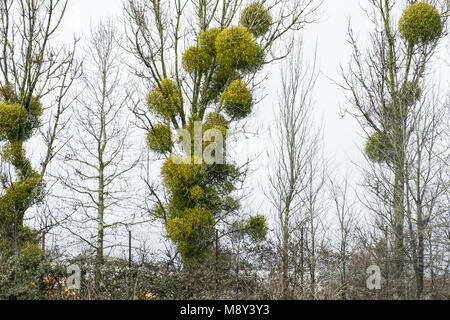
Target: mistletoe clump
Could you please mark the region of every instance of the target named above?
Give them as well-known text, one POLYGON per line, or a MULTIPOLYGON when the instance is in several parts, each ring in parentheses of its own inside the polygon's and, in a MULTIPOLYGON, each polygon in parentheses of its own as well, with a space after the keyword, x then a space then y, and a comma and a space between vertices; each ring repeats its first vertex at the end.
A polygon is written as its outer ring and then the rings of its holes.
POLYGON ((219 102, 220 95, 226 88, 229 83, 235 80, 240 78, 240 74, 236 70, 230 69, 220 65, 215 68, 215 71, 209 84, 208 90, 203 98, 206 105, 212 102, 219 102))
POLYGON ((147 142, 150 149, 158 153, 164 154, 171 151, 173 147, 172 136, 171 130, 169 125, 160 124, 156 124, 148 131, 147 136, 147 142))
POLYGON ((253 241, 257 241, 265 239, 268 230, 268 226, 267 226, 265 217, 261 215, 256 215, 258 216, 251 217, 246 223, 245 232, 251 237, 253 241))
POLYGON ((10 83, 0 87, 0 108, 0 140, 17 140, 24 141, 28 139, 32 136, 34 130, 40 126, 40 117, 42 114, 42 106, 38 98, 32 97, 28 98, 22 95, 17 95, 10 83))
POLYGON ((38 99, 32 96, 27 98, 23 95, 18 95, 10 84, 0 87, 0 142, 5 142, 2 147, 1 154, 2 160, 13 165, 16 173, 16 181, 6 185, 6 180, 4 183, 5 192, 0 196, 0 224, 2 228, 0 231, 0 237, 6 243, 14 239, 19 242, 19 248, 23 244, 30 240, 31 232, 27 227, 23 225, 23 220, 25 212, 28 208, 42 200, 44 192, 44 185, 42 181, 42 176, 33 169, 31 163, 26 157, 26 153, 23 147, 24 142, 32 136, 34 130, 40 126, 40 122, 39 117, 42 113, 42 106, 38 99))
POLYGON ((255 40, 255 36, 245 27, 241 26, 231 26, 221 31, 216 37, 215 44, 217 59, 220 64, 229 69, 236 69, 244 71, 257 69, 264 63, 264 52, 255 40))
POLYGON ((389 139, 384 135, 377 132, 368 137, 365 147, 365 152, 369 159, 375 162, 389 161, 391 157, 390 158, 391 151, 389 139))
POLYGON ((208 30, 201 32, 199 40, 200 46, 205 49, 210 56, 215 56, 216 54, 215 43, 217 36, 220 32, 221 30, 218 28, 212 28, 208 30))
POLYGON ((155 86, 148 96, 147 99, 147 103, 150 111, 157 116, 166 120, 170 119, 176 115, 178 111, 182 108, 183 104, 183 100, 181 91, 178 85, 172 80, 166 78, 161 81, 159 86, 155 86))
POLYGON ((443 26, 439 12, 431 4, 424 2, 415 2, 408 7, 404 12, 399 22, 399 30, 403 37, 411 44, 415 44, 421 42, 425 44, 438 38, 442 35, 443 26))
POLYGON ((417 82, 408 81, 404 86, 403 86, 399 93, 400 98, 402 102, 405 106, 411 106, 415 104, 420 98, 422 93, 422 89, 418 86, 417 82))
POLYGON ((0 224, 7 230, 5 236, 12 237, 14 233, 20 232, 22 235, 26 235, 28 229, 23 224, 23 220, 26 209, 42 200, 44 188, 40 175, 34 171, 28 174, 28 177, 24 178, 19 181, 12 183, 6 190, 5 194, 0 199, 0 224))
POLYGON ((222 127, 227 129, 229 125, 229 121, 221 114, 218 112, 212 112, 207 115, 205 119, 204 126, 209 129, 211 128, 218 127, 222 127))
POLYGON ((233 80, 221 96, 221 101, 224 106, 226 112, 231 118, 236 119, 241 119, 247 117, 251 113, 253 104, 252 95, 250 91, 242 80, 233 80))
POLYGON ((28 117, 28 113, 24 106, 16 103, 2 102, 4 103, 0 103, 0 140, 17 140, 19 136, 20 130, 22 130, 27 123, 28 117))
POLYGON ((26 160, 25 155, 25 151, 21 143, 17 141, 13 141, 15 142, 9 142, 3 145, 2 150, 1 157, 4 161, 12 164, 17 167, 26 160))
POLYGON ((241 15, 240 20, 240 24, 248 29, 252 33, 257 37, 264 35, 269 29, 272 23, 272 18, 269 11, 262 4, 258 2, 254 2, 244 9, 241 15))
POLYGON ((193 46, 185 51, 182 58, 182 64, 185 70, 190 73, 194 73, 197 70, 202 73, 208 69, 211 64, 211 57, 209 54, 207 49, 200 47, 193 46))
POLYGON ((236 184, 242 179, 243 175, 235 164, 224 163, 226 151, 226 134, 233 121, 238 121, 250 115, 254 104, 252 92, 244 80, 251 79, 261 69, 265 62, 265 51, 257 41, 257 37, 264 35, 269 31, 273 20, 270 14, 260 3, 254 2, 242 12, 239 26, 229 26, 211 27, 209 23, 200 29, 193 45, 183 52, 181 59, 182 68, 191 75, 187 77, 177 77, 177 81, 154 79, 158 83, 149 94, 147 100, 150 113, 165 125, 155 125, 147 134, 148 147, 156 152, 165 154, 173 152, 175 144, 180 145, 182 154, 172 153, 164 162, 161 169, 162 182, 168 198, 164 203, 159 202, 150 211, 152 217, 162 220, 165 225, 167 237, 173 241, 181 255, 184 263, 203 262, 211 252, 215 237, 214 229, 221 229, 222 222, 233 217, 240 221, 239 229, 231 232, 246 231, 252 240, 259 241, 267 234, 266 221, 262 215, 246 220, 239 216, 240 202, 232 195, 236 190, 236 184), (180 138, 170 134, 170 129, 183 128, 179 133, 180 138), (191 105, 183 109, 183 95, 191 105))
POLYGON ((168 237, 177 243, 177 250, 182 254, 183 262, 187 263, 193 260, 196 261, 205 259, 209 255, 209 251, 211 248, 211 244, 214 234, 214 218, 210 211, 204 208, 194 207, 185 210, 175 218, 168 220, 166 228, 168 237))

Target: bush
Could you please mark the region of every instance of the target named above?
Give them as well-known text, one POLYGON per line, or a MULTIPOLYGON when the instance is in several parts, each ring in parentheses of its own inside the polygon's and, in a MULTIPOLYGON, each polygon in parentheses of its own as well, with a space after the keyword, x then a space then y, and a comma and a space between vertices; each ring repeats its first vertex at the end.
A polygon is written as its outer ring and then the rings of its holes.
POLYGON ((414 44, 420 41, 425 44, 438 38, 439 38, 442 33, 443 26, 441 21, 441 17, 439 13, 432 5, 425 2, 417 2, 412 4, 404 11, 399 23, 399 30, 402 35, 409 43, 414 44))
POLYGON ((48 293, 53 292, 54 287, 48 280, 52 274, 60 274, 62 270, 58 265, 52 265, 50 262, 51 258, 42 258, 40 249, 36 242, 28 241, 22 246, 19 253, 14 253, 10 250, 5 250, 5 246, 0 246, 0 299, 17 300, 45 300, 55 298, 48 293))
POLYGON ((244 9, 241 15, 240 20, 240 24, 248 29, 252 33, 257 37, 265 34, 269 29, 272 23, 272 18, 268 10, 264 8, 262 4, 258 2, 254 2, 244 9))

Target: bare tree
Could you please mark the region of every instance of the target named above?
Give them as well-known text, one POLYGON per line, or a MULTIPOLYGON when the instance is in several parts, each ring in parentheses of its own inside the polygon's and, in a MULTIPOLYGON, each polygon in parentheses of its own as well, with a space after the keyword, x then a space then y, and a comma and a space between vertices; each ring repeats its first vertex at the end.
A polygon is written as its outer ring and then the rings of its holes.
POLYGON ((342 299, 347 299, 349 287, 348 264, 351 257, 351 243, 352 233, 356 225, 356 219, 354 210, 355 202, 350 199, 348 178, 346 178, 341 181, 337 181, 330 177, 330 186, 332 198, 334 204, 338 225, 338 233, 337 237, 338 241, 338 254, 340 286, 339 292, 342 299))
POLYGON ((132 154, 129 125, 126 112, 129 99, 121 66, 121 58, 117 43, 117 30, 112 21, 107 20, 91 31, 91 37, 86 50, 87 55, 82 78, 82 92, 78 98, 74 111, 73 139, 67 145, 61 158, 64 172, 60 172, 61 183, 74 195, 65 198, 70 205, 67 229, 96 251, 96 261, 97 267, 96 280, 100 278, 99 269, 104 259, 104 249, 112 247, 105 245, 106 230, 135 223, 135 215, 129 213, 133 196, 134 188, 127 174, 136 166, 140 156, 132 154))
MULTIPOLYGON (((325 183, 324 169, 320 154, 320 131, 313 123, 313 110, 312 96, 317 77, 316 57, 311 65, 305 62, 301 49, 295 49, 284 65, 281 71, 282 79, 278 104, 276 136, 277 141, 276 146, 268 157, 278 159, 269 179, 270 185, 267 195, 276 212, 276 217, 278 248, 281 259, 281 289, 283 298, 291 298, 296 285, 294 281, 299 273, 301 290, 304 286, 305 270, 307 265, 309 272, 311 296, 315 296, 316 271, 318 223, 319 205, 325 183)), ((302 42, 295 46, 301 48, 302 42)))
POLYGON ((367 206, 371 210, 376 213, 392 232, 393 238, 392 259, 396 292, 397 297, 404 296, 404 289, 406 252, 405 243, 406 191, 408 178, 407 151, 415 126, 414 115, 417 109, 429 63, 435 52, 440 39, 445 32, 440 33, 440 23, 445 23, 449 7, 447 1, 432 1, 440 11, 434 19, 436 34, 418 40, 407 33, 402 33, 396 28, 398 21, 393 21, 394 13, 401 8, 398 1, 387 0, 381 1, 371 0, 372 11, 368 11, 368 17, 377 30, 370 34, 370 48, 363 52, 350 26, 349 29, 349 41, 353 48, 352 58, 347 72, 343 71, 344 83, 343 88, 349 92, 349 102, 353 107, 346 110, 355 117, 369 136, 365 150, 368 157, 373 163, 368 166, 372 169, 366 171, 366 184, 373 196, 367 206))
MULTIPOLYGON (((449 226, 444 217, 448 211, 449 176, 446 169, 448 165, 449 155, 448 135, 444 121, 449 117, 449 108, 448 101, 435 92, 431 91, 426 93, 420 102, 420 106, 414 114, 414 127, 410 143, 408 147, 406 157, 407 161, 408 175, 406 190, 406 219, 408 227, 407 237, 408 241, 408 257, 414 271, 415 285, 415 298, 421 299, 424 289, 424 276, 429 260, 425 246, 427 237, 438 232, 439 223, 449 226)), ((436 242, 439 251, 445 248, 445 241, 443 247, 436 242)), ((438 264, 443 263, 442 259, 438 264)))

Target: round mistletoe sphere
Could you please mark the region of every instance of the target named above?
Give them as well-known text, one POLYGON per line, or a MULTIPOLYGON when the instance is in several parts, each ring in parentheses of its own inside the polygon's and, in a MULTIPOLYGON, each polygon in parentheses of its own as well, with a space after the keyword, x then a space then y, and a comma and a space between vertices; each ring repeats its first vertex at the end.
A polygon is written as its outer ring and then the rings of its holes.
POLYGON ((165 119, 169 118, 176 113, 176 111, 182 108, 183 102, 181 90, 175 82, 169 79, 163 79, 160 84, 161 87, 155 86, 147 98, 147 103, 150 111, 159 116, 165 119))
POLYGON ((213 28, 206 31, 201 32, 199 40, 200 46, 205 49, 208 53, 209 55, 214 56, 216 55, 215 45, 215 41, 217 37, 217 36, 220 32, 220 28, 213 28))
POLYGON ((173 146, 171 130, 168 125, 160 124, 155 124, 153 128, 148 131, 147 136, 147 142, 150 149, 156 152, 164 154, 171 151, 173 146))
POLYGON ((250 91, 242 80, 233 80, 221 96, 221 101, 224 106, 226 112, 231 118, 236 119, 241 119, 247 117, 251 113, 252 109, 253 102, 252 95, 250 91))
POLYGON ((207 49, 202 47, 198 47, 194 46, 186 50, 183 55, 182 60, 182 64, 185 70, 190 73, 194 73, 197 70, 201 72, 205 72, 209 67, 211 63, 211 57, 208 53, 207 49))
POLYGON ((241 15, 240 20, 240 24, 248 29, 252 33, 257 37, 265 34, 269 29, 272 23, 272 18, 269 12, 262 4, 258 2, 254 2, 244 9, 241 15))
POLYGON ((369 159, 375 162, 389 161, 389 154, 390 144, 387 138, 381 135, 377 132, 368 137, 365 147, 365 152, 369 159))
POLYGON ((440 37, 443 27, 440 14, 431 4, 424 2, 415 2, 408 7, 404 12, 399 22, 399 31, 406 40, 412 44, 414 44, 418 42, 427 43, 440 37))
POLYGON ((216 55, 219 63, 228 68, 245 70, 252 69, 262 64, 264 56, 263 51, 257 43, 256 43, 254 35, 245 27, 241 26, 232 26, 221 31, 217 36, 215 42, 216 55))
POLYGON ((223 115, 217 112, 211 112, 206 116, 204 126, 207 128, 213 128, 214 126, 218 126, 228 128, 229 124, 229 123, 223 115))

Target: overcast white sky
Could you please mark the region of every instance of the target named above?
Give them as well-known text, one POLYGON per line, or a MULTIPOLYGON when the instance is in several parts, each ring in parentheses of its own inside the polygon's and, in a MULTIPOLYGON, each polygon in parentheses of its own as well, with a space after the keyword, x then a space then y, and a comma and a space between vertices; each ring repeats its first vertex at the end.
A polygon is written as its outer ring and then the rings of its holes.
MULTIPOLYGON (((311 58, 316 42, 318 46, 318 56, 321 72, 315 92, 316 109, 318 117, 323 116, 325 135, 325 143, 327 154, 339 164, 347 162, 359 154, 358 146, 361 142, 359 127, 354 120, 347 118, 341 119, 339 115, 339 108, 346 105, 342 91, 331 80, 341 81, 338 71, 338 66, 341 62, 345 65, 350 55, 350 48, 346 40, 346 34, 349 17, 354 28, 360 35, 362 40, 371 26, 362 8, 367 8, 369 1, 365 0, 325 0, 322 8, 323 14, 320 23, 307 26, 302 33, 305 40, 305 52, 306 58, 311 58)), ((71 0, 62 32, 65 36, 69 37, 73 34, 88 34, 90 26, 106 16, 120 18, 122 14, 122 0, 71 0)), ((266 86, 269 97, 258 106, 254 121, 258 121, 271 116, 278 80, 277 68, 273 68, 266 86)), ((450 73, 449 65, 443 64, 442 74, 450 73)), ((450 53, 447 49, 445 58, 448 62, 450 53)), ((443 83, 448 84, 449 77, 443 79, 443 83)))
MULTIPOLYGON (((314 44, 318 44, 318 60, 321 72, 314 94, 315 106, 315 118, 323 120, 325 154, 331 165, 343 174, 346 172, 357 177, 357 168, 350 162, 362 160, 361 149, 364 141, 362 137, 363 133, 355 120, 348 117, 341 119, 340 114, 340 108, 345 106, 345 101, 343 93, 331 80, 341 81, 338 69, 339 63, 346 64, 350 56, 350 47, 346 40, 348 18, 351 18, 352 25, 363 40, 371 26, 362 8, 370 5, 368 0, 325 0, 322 9, 323 13, 320 23, 308 26, 302 31, 305 45, 304 53, 306 58, 311 58, 314 51, 314 44)), ((109 16, 118 18, 122 16, 122 0, 70 0, 68 9, 61 33, 67 40, 74 34, 80 35, 84 33, 88 35, 90 26, 101 19, 109 16)), ((279 82, 278 68, 271 68, 269 79, 265 84, 268 97, 257 106, 255 115, 250 122, 266 131, 273 123, 273 107, 276 100, 277 89, 279 82)), ((260 187, 262 183, 261 178, 265 173, 264 164, 269 163, 263 156, 253 169, 258 169, 247 184, 257 190, 249 200, 249 204, 254 212, 265 207, 260 187)), ((249 158, 265 150, 267 142, 267 134, 244 141, 238 149, 247 154, 249 158)), ((443 89, 448 90, 450 79, 450 66, 442 61, 450 61, 449 41, 445 41, 444 49, 441 53, 442 59, 440 75, 443 89)))

